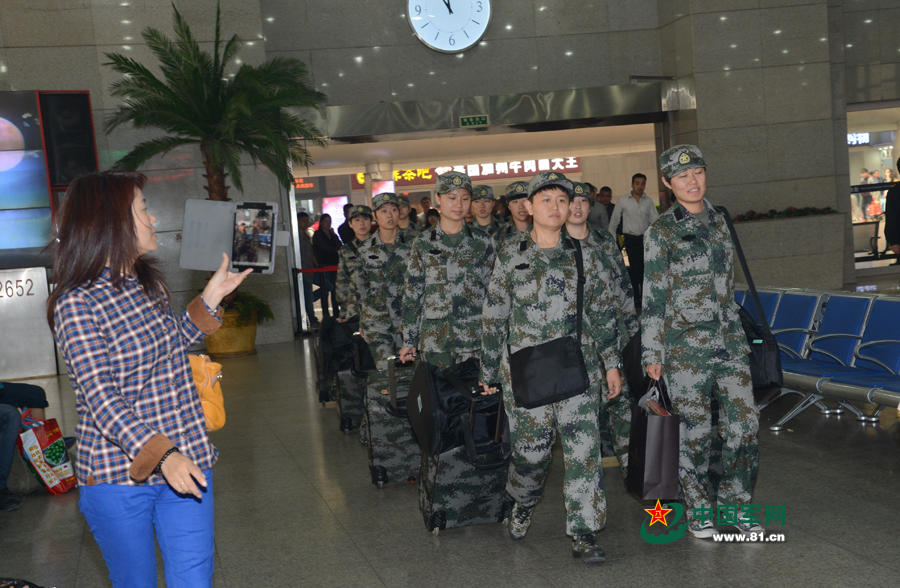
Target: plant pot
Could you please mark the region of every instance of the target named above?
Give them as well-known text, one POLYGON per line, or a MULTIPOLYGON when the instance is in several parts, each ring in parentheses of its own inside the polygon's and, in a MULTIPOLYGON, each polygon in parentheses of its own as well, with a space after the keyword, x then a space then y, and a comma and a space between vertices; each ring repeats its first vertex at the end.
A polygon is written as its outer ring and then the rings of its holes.
POLYGON ((255 341, 257 329, 257 316, 254 312, 251 321, 245 325, 238 325, 238 312, 234 310, 229 310, 224 312, 222 326, 213 334, 206 338, 207 353, 212 358, 235 357, 256 354, 255 341))

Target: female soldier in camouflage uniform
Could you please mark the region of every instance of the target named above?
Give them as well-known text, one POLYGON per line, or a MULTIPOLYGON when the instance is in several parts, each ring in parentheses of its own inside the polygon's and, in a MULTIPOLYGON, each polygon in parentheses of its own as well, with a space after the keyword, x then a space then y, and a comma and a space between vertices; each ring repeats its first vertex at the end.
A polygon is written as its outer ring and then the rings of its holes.
MULTIPOLYGON (((623 258, 612 235, 608 231, 594 228, 587 222, 591 204, 590 190, 587 184, 574 182, 569 214, 565 227, 568 235, 581 241, 583 245, 596 248, 603 267, 608 273, 611 279, 607 285, 617 302, 617 329, 619 334, 618 345, 620 352, 639 328, 635 311, 633 289, 625 267, 623 258)), ((624 478, 627 474, 627 466, 631 416, 631 407, 627 382, 623 381, 623 393, 613 401, 603 401, 600 413, 600 428, 603 441, 614 449, 624 478)))
MULTIPOLYGON (((710 538, 717 533, 711 512, 706 509, 712 427, 711 403, 714 396, 720 406, 718 432, 723 439, 722 460, 724 471, 718 489, 719 505, 744 506, 750 502, 758 461, 758 409, 753 395, 748 357, 749 350, 734 298, 734 245, 722 213, 706 201, 706 164, 698 147, 680 144, 667 150, 659 158, 665 183, 679 201, 654 222, 645 235, 645 261, 642 330, 643 361, 651 378, 665 377, 675 412, 680 416, 681 445, 679 467, 682 498, 691 516, 689 530, 696 538, 710 538)), ((763 532, 760 524, 744 520, 736 525, 740 532, 763 532)))
POLYGON ((493 218, 494 196, 494 191, 490 186, 482 185, 477 185, 473 187, 472 206, 474 216, 467 224, 473 229, 479 230, 492 237, 496 234, 500 227, 499 223, 493 218))
POLYGON ((468 175, 453 171, 440 175, 436 183, 436 201, 441 211, 440 221, 424 232, 415 240, 410 253, 402 305, 403 316, 402 327, 404 348, 400 351, 402 361, 412 360, 417 348, 425 354, 425 360, 440 367, 452 365, 477 355, 480 349, 482 304, 490 277, 495 255, 491 239, 481 231, 473 231, 464 221, 471 204, 471 182, 468 175))
POLYGON ((397 197, 399 209, 397 226, 399 231, 406 239, 410 244, 420 232, 420 230, 416 223, 413 223, 410 218, 411 207, 409 197, 404 195, 400 194, 397 197))
POLYGON ((360 245, 369 237, 372 221, 372 211, 370 207, 362 205, 356 205, 350 210, 347 222, 354 231, 355 239, 341 247, 339 251, 339 267, 336 288, 336 295, 340 310, 340 320, 345 321, 359 315, 360 293, 360 287, 358 281, 358 253, 360 245))
POLYGON ((361 308, 360 328, 368 344, 378 369, 387 369, 387 358, 396 354, 402 346, 400 327, 402 290, 411 243, 398 229, 397 222, 399 209, 397 195, 393 193, 384 193, 375 196, 373 204, 379 230, 360 246, 358 255, 361 308))
POLYGON ((523 181, 517 181, 507 185, 505 193, 505 203, 509 211, 509 219, 507 223, 501 226, 499 231, 495 235, 495 241, 498 252, 507 242, 520 242, 532 222, 525 203, 528 196, 528 183, 523 181))
POLYGON ((508 532, 515 541, 524 538, 543 487, 556 434, 561 437, 565 466, 564 490, 567 513, 566 533, 573 537, 573 556, 591 564, 605 561, 605 554, 596 544, 594 533, 604 528, 606 520, 606 503, 601 462, 598 417, 601 399, 602 360, 606 367, 610 399, 618 395, 621 387, 616 325, 616 303, 607 285, 610 280, 594 247, 582 248, 585 273, 582 341, 585 348, 600 351, 583 353, 591 387, 582 394, 530 410, 515 406, 507 354, 574 334, 577 316, 575 244, 561 230, 568 212, 572 183, 561 174, 549 172, 537 175, 528 185, 528 212, 534 216, 534 227, 517 243, 509 242, 498 255, 484 307, 482 346, 482 381, 487 385, 500 382, 510 422, 512 457, 507 490, 515 501, 508 532))

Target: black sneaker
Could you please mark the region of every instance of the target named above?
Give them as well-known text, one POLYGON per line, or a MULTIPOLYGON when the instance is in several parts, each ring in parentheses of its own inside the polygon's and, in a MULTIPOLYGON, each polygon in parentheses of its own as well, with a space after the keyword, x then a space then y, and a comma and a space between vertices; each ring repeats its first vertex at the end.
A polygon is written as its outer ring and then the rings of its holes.
POLYGON ((508 531, 511 538, 516 541, 523 540, 530 526, 535 505, 528 506, 524 506, 516 502, 512 509, 508 526, 508 531))
POLYGON ((588 533, 575 536, 573 540, 573 547, 572 554, 574 558, 579 559, 585 563, 603 563, 605 560, 605 552, 597 546, 595 537, 593 533, 588 533))

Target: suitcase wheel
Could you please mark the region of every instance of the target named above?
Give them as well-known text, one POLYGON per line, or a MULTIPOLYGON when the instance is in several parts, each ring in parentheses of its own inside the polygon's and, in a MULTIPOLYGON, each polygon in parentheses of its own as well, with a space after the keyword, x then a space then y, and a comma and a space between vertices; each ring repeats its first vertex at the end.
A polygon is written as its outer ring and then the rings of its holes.
POLYGON ((436 537, 440 530, 446 527, 446 515, 445 511, 434 511, 431 516, 428 527, 428 530, 432 532, 436 537))
POLYGON ((382 466, 370 466, 370 470, 372 481, 379 489, 384 487, 384 484, 388 482, 388 478, 386 468, 382 466))

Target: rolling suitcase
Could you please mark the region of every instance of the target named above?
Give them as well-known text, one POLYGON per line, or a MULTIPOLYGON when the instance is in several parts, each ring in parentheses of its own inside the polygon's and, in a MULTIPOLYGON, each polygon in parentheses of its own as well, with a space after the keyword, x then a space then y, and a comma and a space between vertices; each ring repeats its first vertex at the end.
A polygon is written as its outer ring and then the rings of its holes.
POLYGON ((422 449, 419 477, 419 502, 426 529, 435 534, 444 529, 507 521, 514 503, 505 491, 510 453, 508 420, 503 409, 502 394, 482 396, 478 383, 479 365, 477 360, 471 359, 443 370, 424 362, 418 366, 411 385, 407 406, 411 424, 422 449))
POLYGON ((340 420, 340 430, 346 434, 360 427, 365 411, 366 385, 368 374, 376 368, 367 344, 358 334, 353 334, 352 340, 355 362, 349 369, 338 372, 339 388, 337 402, 340 420))
POLYGON ((368 376, 366 399, 366 417, 364 423, 368 450, 369 466, 372 483, 381 488, 388 482, 407 481, 414 482, 418 473, 421 450, 414 437, 407 414, 406 401, 414 370, 414 365, 395 364, 391 359, 387 370, 371 372, 368 376))
POLYGON ((322 322, 316 342, 317 369, 318 381, 319 401, 324 405, 328 402, 337 400, 339 387, 338 374, 353 367, 355 363, 352 339, 353 334, 359 330, 359 318, 355 317, 343 323, 338 321, 332 317, 325 317, 322 322))

